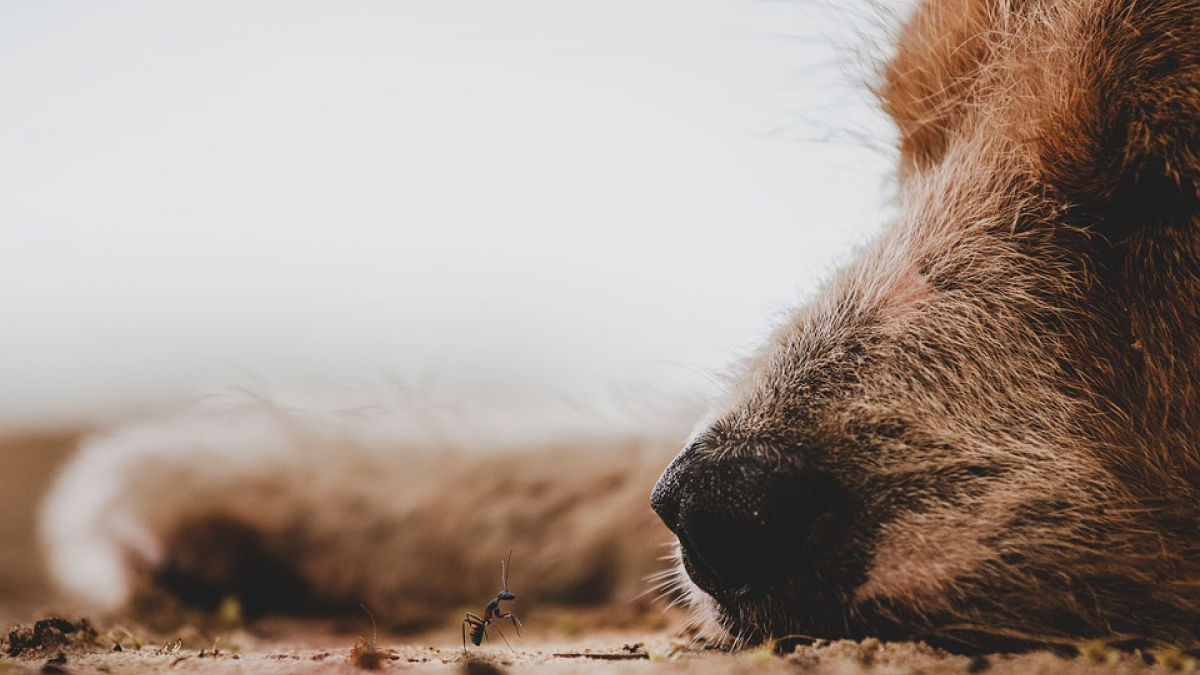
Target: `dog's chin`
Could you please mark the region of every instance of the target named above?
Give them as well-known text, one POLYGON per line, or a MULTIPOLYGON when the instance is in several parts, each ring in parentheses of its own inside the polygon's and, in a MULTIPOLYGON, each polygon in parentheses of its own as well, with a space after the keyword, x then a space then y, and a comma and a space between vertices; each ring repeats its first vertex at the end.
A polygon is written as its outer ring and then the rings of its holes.
POLYGON ((734 648, 757 645, 769 640, 790 636, 801 636, 820 639, 860 639, 867 636, 862 616, 852 615, 841 593, 803 592, 792 580, 770 585, 747 584, 736 588, 716 588, 714 593, 707 592, 687 576, 681 563, 676 570, 683 582, 683 600, 692 612, 692 623, 706 639, 734 648))
POLYGON ((827 568, 805 567, 779 577, 728 585, 702 574, 698 579, 691 575, 687 552, 680 550, 676 571, 684 602, 692 611, 694 623, 705 637, 738 646, 752 645, 786 636, 797 635, 823 639, 861 638, 866 636, 863 613, 868 607, 854 601, 853 590, 859 581, 858 577, 840 577, 827 568))
POLYGON ((771 638, 782 635, 783 617, 771 613, 779 611, 778 603, 771 601, 772 590, 748 585, 732 589, 716 588, 714 593, 705 590, 688 577, 681 562, 677 569, 683 583, 683 602, 690 610, 692 617, 691 623, 697 634, 714 643, 733 648, 759 644, 771 638))

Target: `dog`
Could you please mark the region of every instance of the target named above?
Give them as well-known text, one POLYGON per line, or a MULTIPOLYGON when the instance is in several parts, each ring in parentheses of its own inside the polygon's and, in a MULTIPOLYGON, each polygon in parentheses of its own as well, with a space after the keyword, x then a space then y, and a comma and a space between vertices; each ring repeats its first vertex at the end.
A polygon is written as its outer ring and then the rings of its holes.
POLYGON ((221 414, 188 414, 114 430, 86 442, 48 497, 41 524, 50 567, 64 587, 104 608, 122 607, 143 587, 161 587, 203 605, 232 593, 262 611, 369 604, 395 626, 424 627, 495 591, 496 560, 513 547, 513 582, 525 602, 603 603, 637 596, 673 533, 678 566, 663 581, 708 629, 742 645, 794 634, 823 638, 922 639, 962 649, 1000 649, 1087 639, 1192 644, 1200 627, 1200 62, 1200 1, 1188 0, 923 0, 895 36, 895 53, 880 71, 877 96, 899 131, 897 217, 785 322, 742 368, 678 454, 671 436, 572 439, 481 453, 260 406, 221 414))

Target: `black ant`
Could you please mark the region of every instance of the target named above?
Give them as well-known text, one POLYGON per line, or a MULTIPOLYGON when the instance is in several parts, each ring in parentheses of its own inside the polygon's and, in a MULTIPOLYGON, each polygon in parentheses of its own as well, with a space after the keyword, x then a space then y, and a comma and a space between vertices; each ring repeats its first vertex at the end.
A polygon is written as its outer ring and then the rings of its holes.
MULTIPOLYGON (((462 624, 463 644, 463 651, 467 650, 467 626, 470 625, 470 639, 475 646, 479 646, 486 635, 486 628, 497 619, 511 619, 519 636, 521 623, 513 612, 501 612, 498 605, 502 601, 513 601, 517 596, 508 590, 507 579, 509 567, 505 560, 501 560, 503 590, 492 600, 486 605, 482 618, 472 613, 467 612, 462 624)), ((497 626, 497 631, 511 651, 513 649, 497 626)), ((508 563, 511 563, 511 549, 508 556, 508 563)))

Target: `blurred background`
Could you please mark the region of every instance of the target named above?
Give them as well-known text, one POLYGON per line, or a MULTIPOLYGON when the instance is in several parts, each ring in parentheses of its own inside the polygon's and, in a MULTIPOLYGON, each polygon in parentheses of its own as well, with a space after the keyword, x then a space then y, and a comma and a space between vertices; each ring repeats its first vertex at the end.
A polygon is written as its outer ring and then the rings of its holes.
POLYGON ((644 409, 656 397, 699 402, 716 390, 718 376, 766 334, 777 316, 812 292, 823 274, 886 218, 892 129, 872 108, 867 90, 882 18, 874 8, 741 0, 506 0, 285 1, 176 3, 133 1, 0 3, 0 382, 0 596, 13 604, 45 592, 32 537, 34 505, 50 475, 81 433, 174 409, 231 388, 278 401, 328 408, 359 404, 456 406, 556 424, 644 409))

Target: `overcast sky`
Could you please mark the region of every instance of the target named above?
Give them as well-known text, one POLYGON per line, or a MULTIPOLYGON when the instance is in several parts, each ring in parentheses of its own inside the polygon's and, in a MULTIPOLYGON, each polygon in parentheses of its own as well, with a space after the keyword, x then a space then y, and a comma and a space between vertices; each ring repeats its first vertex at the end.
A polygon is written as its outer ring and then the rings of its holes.
POLYGON ((804 3, 733 0, 491 0, 79 2, 0 2, 0 426, 83 420, 140 409, 168 408, 226 387, 247 387, 272 395, 340 395, 393 387, 426 396, 537 405, 565 399, 581 405, 642 388, 704 393, 727 364, 753 347, 783 309, 802 300, 825 271, 885 218, 887 155, 854 140, 864 132, 886 148, 891 131, 867 106, 843 47, 856 45, 852 14, 804 3))

